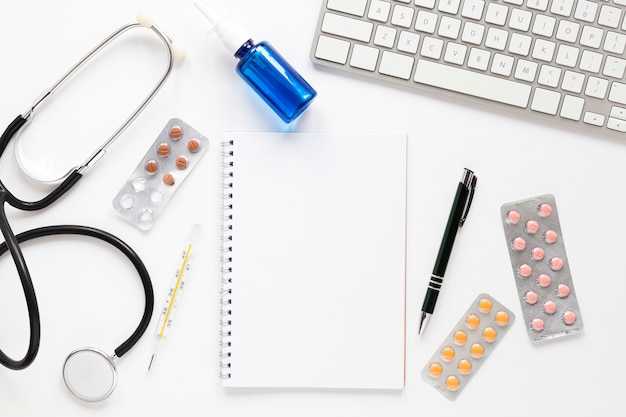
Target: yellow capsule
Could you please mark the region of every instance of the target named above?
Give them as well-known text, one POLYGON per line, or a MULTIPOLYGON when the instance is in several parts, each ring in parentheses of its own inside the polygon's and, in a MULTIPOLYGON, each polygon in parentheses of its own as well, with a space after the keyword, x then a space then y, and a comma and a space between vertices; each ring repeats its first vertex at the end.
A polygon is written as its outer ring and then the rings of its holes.
POLYGON ((484 313, 488 313, 491 311, 492 307, 492 303, 489 299, 485 298, 484 298, 479 301, 479 308, 480 312, 484 313))
POLYGON ((447 377, 445 383, 446 388, 451 391, 456 391, 459 387, 459 380, 456 376, 452 375, 447 377))
POLYGON ((480 320, 476 315, 472 314, 468 316, 466 320, 466 324, 469 329, 477 329, 480 324, 480 320))
POLYGON ((490 327, 488 327, 483 330, 483 339, 487 342, 491 342, 495 341, 497 334, 494 328, 490 327))
POLYGON ((504 326, 508 324, 509 320, 509 315, 504 311, 500 311, 496 313, 495 319, 497 324, 501 326, 504 326))
POLYGON ((484 348, 481 344, 477 343, 472 345, 470 349, 470 353, 472 357, 478 359, 482 357, 484 353, 484 348))
POLYGON ((458 370, 462 375, 466 375, 470 373, 472 369, 472 365, 467 359, 463 359, 459 361, 458 366, 458 370))
POLYGON ((467 341, 468 338, 467 333, 461 330, 458 330, 454 335, 454 343, 460 346, 464 345, 467 341))
POLYGON ((444 346, 441 352, 441 353, 443 360, 447 361, 448 362, 453 360, 455 356, 455 352, 454 349, 448 346, 444 346))
POLYGON ((438 363, 434 363, 430 364, 429 369, 429 374, 434 378, 436 378, 440 377, 443 371, 443 367, 438 363))

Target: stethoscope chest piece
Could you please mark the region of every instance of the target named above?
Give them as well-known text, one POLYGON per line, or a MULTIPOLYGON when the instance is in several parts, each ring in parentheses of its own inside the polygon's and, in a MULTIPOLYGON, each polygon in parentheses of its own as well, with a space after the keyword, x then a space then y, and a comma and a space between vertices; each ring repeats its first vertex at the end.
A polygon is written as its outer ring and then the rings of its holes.
POLYGON ((84 347, 75 350, 68 355, 63 366, 63 376, 65 384, 72 394, 79 399, 90 402, 97 402, 105 399, 109 397, 113 391, 117 383, 117 373, 113 358, 102 351, 98 349, 90 347, 84 347))

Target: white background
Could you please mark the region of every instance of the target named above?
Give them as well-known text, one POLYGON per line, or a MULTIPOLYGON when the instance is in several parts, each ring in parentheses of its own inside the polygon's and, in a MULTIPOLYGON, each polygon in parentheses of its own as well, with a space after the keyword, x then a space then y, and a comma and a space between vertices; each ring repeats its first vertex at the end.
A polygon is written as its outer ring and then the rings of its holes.
MULTIPOLYGON (((157 308, 161 304, 174 272, 176 252, 182 248, 194 220, 206 229, 201 251, 172 333, 151 374, 146 371, 153 347, 154 320, 138 345, 118 361, 119 384, 111 399, 91 407, 71 398, 63 385, 60 368, 66 354, 78 346, 92 345, 110 352, 135 329, 144 304, 138 277, 115 250, 82 238, 51 238, 23 245, 38 296, 42 322, 41 348, 38 357, 28 369, 16 372, 0 367, 0 416, 90 415, 166 415, 177 411, 189 415, 267 416, 320 415, 396 416, 473 414, 523 416, 530 413, 576 415, 617 413, 626 366, 621 353, 626 342, 621 311, 626 291, 624 260, 626 224, 623 220, 626 140, 589 135, 517 118, 495 107, 480 108, 439 96, 421 94, 342 75, 311 64, 309 53, 320 5, 318 0, 295 2, 284 0, 211 2, 222 10, 229 9, 256 40, 270 40, 320 93, 315 102, 290 130, 307 131, 405 130, 408 134, 407 309, 406 388, 396 392, 312 390, 228 390, 221 387, 218 375, 220 261, 220 141, 227 130, 282 130, 286 129, 234 72, 235 60, 206 31, 208 26, 189 1, 0 1, 0 52, 3 61, 0 82, 0 124, 8 124, 82 55, 114 29, 134 19, 137 11, 148 10, 162 28, 188 48, 188 59, 177 66, 161 93, 114 145, 109 153, 69 194, 43 212, 25 213, 6 208, 13 228, 17 232, 40 226, 69 223, 104 228, 125 240, 141 255, 153 278, 157 308), (540 345, 531 344, 524 329, 499 216, 500 204, 545 193, 556 195, 564 237, 585 326, 584 334, 540 345), (210 138, 211 148, 174 196, 154 228, 146 234, 114 212, 110 202, 167 121, 174 116, 183 119, 210 138), (515 311, 518 321, 456 401, 451 403, 420 378, 422 367, 475 297, 484 291, 515 311), (480 181, 469 219, 458 236, 435 315, 424 337, 416 335, 418 314, 462 167, 474 169, 480 181)), ((23 134, 33 157, 76 164, 88 149, 107 138, 112 128, 162 71, 163 53, 157 43, 132 35, 85 73, 100 79, 84 87, 83 78, 67 86, 23 134)), ((0 348, 15 358, 24 354, 28 338, 28 323, 22 292, 7 256, 0 263, 0 348)), ((17 168, 10 145, 0 165, 0 179, 19 196, 28 199, 43 195, 45 188, 27 179, 17 168)))

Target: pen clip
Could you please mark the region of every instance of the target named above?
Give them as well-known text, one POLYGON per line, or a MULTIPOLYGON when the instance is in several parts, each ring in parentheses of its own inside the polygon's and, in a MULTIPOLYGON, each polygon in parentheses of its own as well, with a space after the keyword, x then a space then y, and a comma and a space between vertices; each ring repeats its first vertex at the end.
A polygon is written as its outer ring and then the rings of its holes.
POLYGON ((472 203, 477 182, 477 176, 471 171, 466 169, 466 174, 468 174, 467 181, 464 181, 469 191, 469 192, 459 224, 459 228, 463 226, 469 212, 472 203))

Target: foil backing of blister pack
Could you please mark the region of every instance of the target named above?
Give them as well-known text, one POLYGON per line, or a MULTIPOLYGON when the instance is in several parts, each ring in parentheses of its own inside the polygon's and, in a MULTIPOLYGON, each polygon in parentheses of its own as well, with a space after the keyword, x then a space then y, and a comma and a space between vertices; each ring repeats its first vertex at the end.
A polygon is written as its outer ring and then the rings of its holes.
POLYGON ((537 342, 578 333, 583 330, 583 323, 573 283, 569 262, 567 257, 555 199, 551 193, 501 205, 501 216, 515 282, 528 335, 532 341, 537 342))
POLYGON ((141 229, 148 230, 152 228, 159 216, 174 193, 196 164, 209 146, 209 140, 185 122, 177 118, 172 118, 166 125, 135 168, 112 201, 114 209, 141 229))

